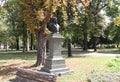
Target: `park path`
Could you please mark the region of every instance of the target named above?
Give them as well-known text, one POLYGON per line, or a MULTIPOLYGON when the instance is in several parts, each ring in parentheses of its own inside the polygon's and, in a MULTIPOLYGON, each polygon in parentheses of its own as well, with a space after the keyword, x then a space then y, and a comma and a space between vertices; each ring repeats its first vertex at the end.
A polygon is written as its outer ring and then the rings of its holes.
MULTIPOLYGON (((72 51, 72 55, 75 56, 79 56, 77 55, 84 56, 110 56, 117 57, 115 56, 120 57, 120 54, 116 53, 110 53, 109 51, 107 52, 99 52, 87 51, 86 52, 80 51, 74 51, 76 50, 72 51)), ((66 51, 62 51, 62 55, 63 54, 65 55, 69 53, 66 51)))
POLYGON ((120 54, 116 54, 108 53, 104 53, 92 52, 81 52, 81 55, 92 56, 111 56, 116 57, 120 57, 120 54))

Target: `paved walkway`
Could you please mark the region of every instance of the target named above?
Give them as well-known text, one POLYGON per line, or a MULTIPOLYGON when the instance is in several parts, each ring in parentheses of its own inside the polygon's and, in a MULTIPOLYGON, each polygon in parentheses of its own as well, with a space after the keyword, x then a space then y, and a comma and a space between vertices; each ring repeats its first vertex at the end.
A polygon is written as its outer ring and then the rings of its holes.
POLYGON ((115 56, 113 57, 119 56, 120 58, 120 54, 114 54, 108 53, 104 53, 92 52, 82 52, 81 54, 89 56, 115 56))
MULTIPOLYGON (((120 54, 108 53, 110 52, 106 53, 98 52, 89 51, 85 52, 79 51, 72 51, 73 56, 79 56, 77 55, 86 56, 113 56, 114 57, 119 56, 120 58, 120 54)), ((62 54, 66 54, 65 55, 69 53, 66 51, 62 51, 62 54)))

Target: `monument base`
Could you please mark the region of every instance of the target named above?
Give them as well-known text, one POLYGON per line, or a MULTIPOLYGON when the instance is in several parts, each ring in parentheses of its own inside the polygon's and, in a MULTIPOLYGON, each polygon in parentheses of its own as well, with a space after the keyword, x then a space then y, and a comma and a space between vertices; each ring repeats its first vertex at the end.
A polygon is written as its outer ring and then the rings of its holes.
POLYGON ((69 68, 67 68, 65 64, 65 60, 61 55, 61 50, 62 46, 61 48, 61 42, 64 37, 58 33, 54 33, 56 34, 53 34, 48 37, 49 45, 49 51, 50 53, 47 58, 45 62, 45 64, 43 68, 41 68, 41 71, 49 73, 51 73, 59 75, 63 75, 68 73, 71 72, 69 68))
POLYGON ((46 61, 45 65, 42 69, 41 67, 41 71, 49 73, 51 73, 59 75, 64 75, 70 72, 71 72, 69 68, 66 67, 64 58, 60 58, 62 57, 58 58, 47 58, 46 61))

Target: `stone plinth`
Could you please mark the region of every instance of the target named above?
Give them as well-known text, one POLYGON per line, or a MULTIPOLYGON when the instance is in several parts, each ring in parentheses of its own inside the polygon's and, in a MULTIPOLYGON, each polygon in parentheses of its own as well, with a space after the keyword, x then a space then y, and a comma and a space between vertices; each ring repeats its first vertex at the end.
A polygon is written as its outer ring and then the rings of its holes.
POLYGON ((61 48, 61 43, 64 37, 58 33, 53 33, 55 34, 51 34, 48 38, 49 42, 49 51, 50 53, 46 59, 45 64, 43 68, 41 68, 41 71, 48 72, 48 73, 61 74, 65 74, 69 72, 70 72, 69 68, 66 67, 64 58, 61 56, 61 52, 62 46, 61 48))

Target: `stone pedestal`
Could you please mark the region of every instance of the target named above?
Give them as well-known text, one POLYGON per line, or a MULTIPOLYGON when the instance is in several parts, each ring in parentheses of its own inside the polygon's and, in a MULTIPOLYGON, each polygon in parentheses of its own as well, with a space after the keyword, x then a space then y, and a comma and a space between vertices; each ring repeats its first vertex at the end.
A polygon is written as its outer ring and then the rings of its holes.
POLYGON ((66 67, 64 58, 61 56, 61 50, 62 46, 61 48, 61 43, 64 37, 58 33, 53 33, 55 34, 51 34, 48 38, 49 42, 49 51, 50 53, 46 59, 45 64, 43 68, 41 68, 41 71, 48 72, 48 73, 61 74, 65 74, 69 72, 70 72, 69 68, 66 67))

